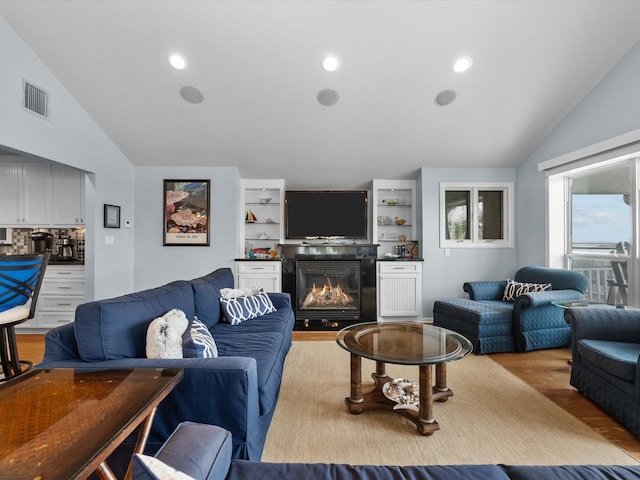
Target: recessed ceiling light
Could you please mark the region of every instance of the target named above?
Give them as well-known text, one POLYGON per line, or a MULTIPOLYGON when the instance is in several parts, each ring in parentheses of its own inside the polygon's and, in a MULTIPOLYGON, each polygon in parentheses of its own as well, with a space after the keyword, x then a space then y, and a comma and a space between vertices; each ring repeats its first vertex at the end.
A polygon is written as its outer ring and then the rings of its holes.
POLYGON ((182 70, 186 69, 187 65, 187 61, 186 60, 182 55, 177 54, 173 54, 169 56, 169 62, 172 67, 177 70, 182 70))
POLYGON ((457 73, 462 73, 466 71, 471 67, 472 63, 472 59, 469 57, 460 57, 460 58, 456 60, 453 66, 453 71, 457 73))
POLYGON ((337 70, 340 66, 340 60, 337 56, 333 55, 329 55, 323 59, 322 63, 322 67, 325 71, 329 72, 333 72, 337 70))

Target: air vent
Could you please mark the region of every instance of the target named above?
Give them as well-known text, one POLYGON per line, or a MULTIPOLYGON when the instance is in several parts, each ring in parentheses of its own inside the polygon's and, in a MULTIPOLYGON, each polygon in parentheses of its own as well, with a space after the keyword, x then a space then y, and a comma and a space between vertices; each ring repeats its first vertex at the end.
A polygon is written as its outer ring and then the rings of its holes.
POLYGON ((42 89, 24 80, 24 92, 23 107, 24 109, 41 117, 47 119, 49 118, 49 109, 48 105, 49 97, 48 93, 42 89))

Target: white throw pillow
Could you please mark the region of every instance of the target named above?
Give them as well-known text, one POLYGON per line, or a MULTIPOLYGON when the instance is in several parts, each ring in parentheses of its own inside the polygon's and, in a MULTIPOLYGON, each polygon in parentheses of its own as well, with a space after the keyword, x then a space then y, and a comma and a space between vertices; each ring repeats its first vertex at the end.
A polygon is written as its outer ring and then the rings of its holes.
POLYGON ((141 454, 135 454, 133 460, 133 478, 143 480, 195 480, 190 476, 185 474, 167 465, 154 457, 141 454))
POLYGON ((183 311, 176 309, 172 309, 164 315, 153 320, 148 327, 146 339, 146 352, 147 358, 183 358, 182 341, 182 336, 188 327, 189 323, 183 311))

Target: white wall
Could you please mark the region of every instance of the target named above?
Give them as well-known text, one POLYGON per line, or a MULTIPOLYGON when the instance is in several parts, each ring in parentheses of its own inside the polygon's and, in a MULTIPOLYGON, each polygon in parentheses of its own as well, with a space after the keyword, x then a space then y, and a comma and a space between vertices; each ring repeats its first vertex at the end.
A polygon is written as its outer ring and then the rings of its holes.
POLYGON ((239 240, 239 229, 242 222, 240 211, 240 179, 237 169, 232 167, 137 167, 135 173, 135 213, 134 228, 136 240, 134 250, 134 289, 138 290, 155 287, 174 280, 194 278, 208 273, 217 268, 226 267, 234 268, 234 259, 238 254, 236 250, 239 240), (210 246, 163 246, 163 226, 164 202, 162 188, 164 179, 211 180, 210 227, 210 246))
POLYGON ((547 261, 546 248, 547 231, 546 226, 546 202, 544 173, 537 171, 537 163, 560 156, 640 128, 640 43, 634 47, 570 113, 558 125, 518 169, 517 210, 517 264, 521 266, 538 264, 545 265, 547 261))
MULTIPOLYGON (((516 170, 509 168, 422 168, 418 183, 421 187, 422 233, 422 250, 424 259, 423 292, 423 316, 432 317, 434 300, 465 296, 462 288, 464 281, 499 280, 513 277, 516 267, 516 248, 471 248, 451 249, 451 256, 445 257, 439 243, 440 201, 440 182, 516 182, 516 170)), ((517 191, 520 185, 514 185, 517 191)))
POLYGON ((87 224, 86 245, 87 267, 87 298, 104 298, 131 291, 133 284, 133 233, 132 229, 107 230, 117 240, 113 246, 106 246, 103 241, 106 230, 102 227, 103 203, 121 205, 123 219, 133 214, 133 167, 126 158, 9 25, 0 16, 0 115, 0 144, 31 158, 47 159, 90 172, 87 188, 87 224), (23 78, 48 91, 50 98, 50 120, 44 120, 21 109, 23 78))

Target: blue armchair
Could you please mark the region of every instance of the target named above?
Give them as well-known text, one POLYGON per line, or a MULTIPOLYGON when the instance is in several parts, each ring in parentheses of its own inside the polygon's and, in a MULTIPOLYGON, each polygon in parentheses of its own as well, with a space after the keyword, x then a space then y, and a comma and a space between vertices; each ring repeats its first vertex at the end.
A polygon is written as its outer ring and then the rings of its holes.
POLYGON ((640 439, 640 310, 589 307, 566 310, 564 314, 566 321, 572 326, 572 364, 570 382, 581 394, 596 404, 626 427, 631 433, 640 439))
POLYGON ((507 281, 492 281, 468 282, 463 285, 464 291, 468 293, 470 300, 479 302, 499 308, 507 308, 512 310, 512 335, 516 352, 569 346, 571 338, 571 329, 564 319, 563 309, 553 304, 582 300, 588 285, 588 279, 580 273, 568 270, 536 266, 527 266, 518 270, 514 277, 515 281, 525 283, 551 283, 551 290, 527 293, 517 296, 513 302, 504 301, 503 296, 507 281))

